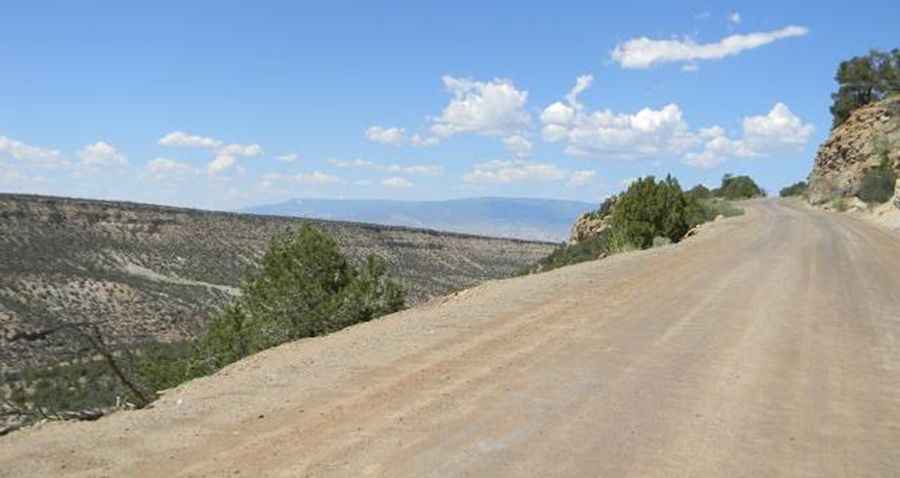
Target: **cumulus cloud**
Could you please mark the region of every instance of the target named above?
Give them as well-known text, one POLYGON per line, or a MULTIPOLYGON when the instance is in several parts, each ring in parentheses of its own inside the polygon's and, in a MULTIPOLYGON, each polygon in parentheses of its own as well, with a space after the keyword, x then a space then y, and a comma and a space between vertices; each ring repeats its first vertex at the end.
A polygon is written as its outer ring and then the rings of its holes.
POLYGON ((217 148, 222 145, 222 141, 213 138, 194 135, 181 131, 175 131, 166 135, 158 141, 159 145, 170 147, 182 147, 197 148, 212 149, 217 148))
POLYGON ((146 164, 145 169, 147 176, 152 179, 160 181, 167 180, 183 180, 188 176, 197 173, 197 170, 188 164, 165 158, 156 158, 146 164))
POLYGON ((110 166, 123 165, 127 164, 127 158, 112 145, 103 141, 99 141, 95 143, 85 146, 77 153, 82 165, 89 166, 110 166))
POLYGON ((743 128, 745 137, 749 144, 756 148, 763 148, 801 146, 807 143, 814 130, 811 124, 805 123, 790 110, 785 104, 778 102, 773 107, 768 114, 760 116, 752 116, 743 119, 743 128))
POLYGON ((33 146, 4 136, 0 136, 0 155, 7 155, 19 160, 26 160, 49 165, 64 163, 61 153, 58 150, 33 146))
POLYGON ((216 175, 235 167, 236 160, 234 155, 220 154, 207 164, 207 172, 211 175, 216 175))
POLYGON ((717 60, 766 45, 782 39, 803 36, 809 32, 808 28, 800 26, 789 26, 784 28, 767 32, 731 35, 713 43, 698 43, 688 38, 682 39, 656 40, 645 37, 634 38, 616 46, 611 53, 611 58, 623 68, 648 68, 657 64, 671 62, 694 62, 700 60, 717 60))
POLYGON ((260 145, 256 144, 245 145, 241 144, 229 144, 219 149, 218 154, 222 155, 239 156, 252 157, 261 155, 263 151, 260 145))
POLYGON ((547 107, 541 115, 543 140, 564 143, 566 152, 573 156, 619 159, 640 159, 665 157, 679 157, 689 165, 706 168, 714 167, 731 158, 763 157, 782 151, 799 148, 807 144, 813 132, 813 125, 804 122, 782 103, 777 103, 766 115, 750 116, 743 119, 741 135, 732 138, 719 126, 692 130, 684 118, 681 108, 675 104, 669 104, 659 109, 645 108, 633 114, 615 113, 609 110, 588 112, 578 100, 578 95, 591 84, 585 77, 580 77, 564 102, 556 102, 547 107))
POLYGON ((386 128, 379 126, 371 126, 365 131, 366 138, 371 141, 383 144, 397 145, 402 144, 405 140, 405 130, 402 128, 390 127, 392 128, 386 128))
POLYGON ((503 142, 506 149, 515 156, 519 158, 524 158, 530 155, 533 146, 531 142, 522 136, 518 135, 513 135, 503 139, 503 142))
POLYGON ((445 138, 461 133, 473 133, 491 136, 502 136, 515 134, 530 124, 530 115, 525 109, 528 96, 527 91, 517 89, 511 80, 501 79, 485 82, 462 78, 457 78, 447 75, 442 78, 445 87, 453 96, 449 104, 445 107, 440 116, 433 120, 431 131, 436 137, 445 138))
POLYGON ((684 158, 685 162, 692 166, 704 168, 716 167, 731 158, 741 158, 764 157, 780 152, 799 149, 806 145, 814 131, 813 125, 805 123, 784 104, 778 101, 767 114, 763 115, 745 117, 742 122, 742 134, 740 138, 729 138, 723 128, 717 126, 700 130, 697 135, 704 145, 701 151, 687 153, 684 158))
POLYGON ((413 186, 413 183, 406 179, 401 177, 392 177, 381 180, 381 184, 386 187, 395 188, 409 188, 413 186))
POLYGON ((502 184, 529 181, 557 181, 565 179, 568 175, 565 171, 552 164, 532 162, 525 160, 517 159, 515 160, 495 160, 476 164, 472 170, 463 176, 463 180, 468 183, 485 183, 502 184))
POLYGON ((659 109, 645 108, 633 114, 615 113, 609 110, 587 112, 578 100, 578 95, 591 85, 593 79, 590 75, 577 78, 575 87, 566 95, 566 102, 556 102, 547 107, 541 115, 543 139, 549 142, 565 142, 567 154, 586 157, 607 157, 625 159, 635 159, 666 153, 682 153, 695 143, 678 105, 670 104, 659 109))
POLYGON ((213 160, 208 163, 207 172, 211 175, 216 175, 232 168, 236 165, 236 157, 253 157, 261 155, 264 151, 259 144, 227 144, 223 141, 215 138, 195 135, 180 131, 174 131, 161 138, 158 142, 162 146, 206 149, 214 154, 213 160))
POLYGON ((545 108, 540 117, 542 123, 547 124, 567 125, 571 123, 575 115, 575 109, 561 102, 556 102, 545 108))

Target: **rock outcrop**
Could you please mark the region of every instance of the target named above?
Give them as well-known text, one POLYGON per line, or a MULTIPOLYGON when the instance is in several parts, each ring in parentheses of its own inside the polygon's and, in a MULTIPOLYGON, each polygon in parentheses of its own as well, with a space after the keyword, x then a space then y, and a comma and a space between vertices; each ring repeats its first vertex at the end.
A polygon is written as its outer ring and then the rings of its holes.
POLYGON ((841 125, 833 130, 827 141, 821 145, 817 153, 813 169, 809 176, 808 200, 813 204, 822 204, 836 197, 848 197, 857 194, 866 171, 881 164, 885 155, 895 168, 900 162, 900 96, 893 97, 858 109, 841 125))
POLYGON ((602 217, 595 211, 583 214, 577 219, 572 228, 569 244, 574 244, 595 237, 605 230, 609 227, 609 215, 602 217))

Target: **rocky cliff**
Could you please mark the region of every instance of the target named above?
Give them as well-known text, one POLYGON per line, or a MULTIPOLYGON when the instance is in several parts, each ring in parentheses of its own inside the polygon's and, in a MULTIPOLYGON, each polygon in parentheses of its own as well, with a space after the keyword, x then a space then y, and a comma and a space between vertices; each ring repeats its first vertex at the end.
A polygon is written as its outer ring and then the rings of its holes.
POLYGON ((609 216, 601 217, 596 211, 587 213, 580 215, 572 227, 569 242, 569 244, 575 244, 598 236, 603 231, 609 228, 609 216))
POLYGON ((822 204, 836 197, 847 197, 855 195, 858 191, 866 171, 881 164, 885 157, 895 167, 900 164, 900 95, 855 110, 845 122, 833 130, 830 136, 820 147, 816 156, 813 169, 809 176, 808 198, 812 204, 822 204))

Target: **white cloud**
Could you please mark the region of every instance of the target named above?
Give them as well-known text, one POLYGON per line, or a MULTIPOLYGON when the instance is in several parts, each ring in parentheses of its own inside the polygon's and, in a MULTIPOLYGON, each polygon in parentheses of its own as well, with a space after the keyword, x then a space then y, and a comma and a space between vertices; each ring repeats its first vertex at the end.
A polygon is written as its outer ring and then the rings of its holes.
POLYGON ((263 175, 262 187, 268 189, 276 182, 291 182, 309 185, 324 185, 337 183, 341 182, 340 178, 320 171, 315 171, 308 173, 300 173, 292 175, 280 173, 270 173, 263 175))
POLYGON ((468 183, 488 183, 501 184, 528 181, 558 181, 567 178, 567 173, 556 166, 548 163, 539 163, 519 159, 515 160, 495 160, 476 164, 472 170, 463 176, 463 180, 468 183))
POLYGON ((216 175, 232 168, 235 166, 236 161, 234 156, 225 154, 218 154, 207 166, 207 171, 209 175, 216 175))
POLYGON ((344 160, 330 159, 326 161, 332 165, 341 168, 374 168, 377 166, 373 162, 365 160, 358 159, 350 160, 344 160))
POLYGON ((5 136, 0 136, 0 154, 6 154, 18 160, 28 160, 43 164, 54 165, 64 163, 61 154, 58 150, 32 146, 5 136))
MULTIPOLYGON (((236 156, 253 157, 261 155, 264 151, 259 144, 226 144, 221 140, 213 138, 194 135, 181 131, 174 131, 166 135, 157 142, 161 145, 168 147, 176 147, 197 148, 210 150, 214 155, 214 159, 207 164, 207 171, 209 175, 214 176, 231 169, 237 165, 236 156)), ((243 171, 238 165, 238 172, 243 171)))
POLYGON ((782 103, 777 103, 767 114, 743 118, 741 137, 731 139, 720 126, 690 130, 679 105, 671 104, 659 109, 645 108, 633 114, 615 113, 609 110, 589 112, 578 101, 577 96, 591 83, 581 78, 567 96, 566 103, 556 102, 545 109, 541 117, 543 123, 542 136, 547 142, 565 142, 567 154, 578 156, 617 159, 658 159, 663 156, 680 157, 689 165, 706 168, 714 167, 731 158, 748 158, 769 156, 778 152, 802 147, 809 141, 814 129, 812 125, 804 122, 782 103))
POLYGON ((390 172, 412 175, 434 176, 438 176, 443 173, 443 169, 441 166, 433 165, 407 165, 409 166, 393 164, 380 169, 390 172))
POLYGON ((193 135, 180 131, 175 131, 166 135, 157 142, 161 145, 171 147, 186 147, 210 149, 217 148, 222 145, 222 141, 212 138, 193 135))
POLYGON ((252 157, 261 155, 263 151, 260 145, 256 144, 245 145, 241 144, 229 144, 218 150, 218 154, 220 155, 239 156, 252 157))
POLYGON ((379 143, 384 144, 399 145, 405 141, 405 130, 402 128, 390 127, 392 128, 384 128, 380 126, 371 126, 366 130, 365 134, 368 140, 379 143))
POLYGON ((797 26, 789 26, 778 30, 745 34, 737 34, 726 37, 715 43, 700 44, 690 39, 655 40, 645 37, 636 38, 617 45, 611 53, 611 58, 623 68, 647 68, 659 63, 674 62, 688 62, 700 60, 715 60, 739 54, 744 51, 757 48, 781 39, 806 35, 808 31, 807 27, 797 26))
POLYGON ((543 110, 540 118, 543 124, 553 124, 566 125, 570 123, 574 118, 575 113, 574 108, 566 105, 561 102, 555 102, 543 110))
POLYGON ((145 171, 150 178, 158 181, 169 180, 182 180, 189 175, 196 174, 197 170, 188 164, 165 158, 156 158, 146 164, 145 171))
POLYGON ((524 158, 529 156, 533 147, 532 143, 522 136, 518 135, 514 135, 504 138, 503 141, 504 145, 508 151, 518 158, 524 158))
POLYGON ((434 165, 401 165, 397 164, 385 165, 378 164, 370 161, 358 159, 352 160, 343 160, 329 159, 327 163, 340 168, 367 169, 371 170, 401 174, 435 176, 442 174, 444 169, 440 166, 434 165))
POLYGON ((780 152, 799 149, 806 145, 814 130, 812 125, 804 122, 785 105, 779 102, 766 115, 752 116, 744 118, 742 124, 743 129, 741 138, 735 139, 729 138, 721 127, 717 126, 700 130, 697 135, 703 142, 703 149, 698 152, 692 152, 685 155, 684 160, 688 165, 704 168, 716 167, 731 158, 741 158, 764 157, 780 152))
POLYGON ((576 84, 566 96, 566 100, 571 106, 577 110, 581 109, 581 105, 578 101, 577 96, 589 88, 592 84, 594 80, 593 75, 582 75, 576 78, 576 84))
POLYGON ((567 143, 566 152, 572 155, 588 157, 608 157, 622 159, 634 159, 668 153, 681 154, 696 142, 690 133, 679 106, 675 104, 669 104, 657 110, 645 108, 633 114, 618 114, 609 110, 586 112, 576 96, 589 87, 593 79, 589 76, 578 77, 575 87, 566 95, 568 105, 558 101, 546 108, 541 116, 543 124, 542 135, 547 142, 563 142, 567 143))
POLYGON ((729 14, 728 19, 732 24, 740 24, 741 22, 741 17, 740 13, 736 11, 733 11, 729 14))
POLYGON ((314 171, 310 173, 300 173, 294 176, 295 180, 299 183, 320 185, 338 183, 341 181, 338 177, 319 171, 314 171))
POLYGON ((574 171, 570 176, 568 183, 573 186, 582 186, 589 183, 593 180, 596 175, 596 171, 592 170, 582 170, 578 171, 574 171))
POLYGON ((127 164, 127 158, 112 145, 103 141, 99 141, 93 144, 88 145, 81 149, 77 154, 80 159, 82 164, 86 166, 108 166, 123 165, 127 164))
POLYGON ((439 117, 433 120, 431 131, 436 137, 445 138, 461 133, 473 133, 491 136, 501 136, 515 134, 530 124, 530 115, 525 109, 528 95, 527 91, 520 90, 508 79, 497 79, 487 82, 449 76, 444 76, 442 80, 446 88, 453 96, 450 102, 444 109, 439 117))
POLYGON ((767 115, 746 117, 743 121, 743 129, 746 140, 753 148, 764 148, 801 146, 807 143, 814 130, 813 125, 805 123, 790 110, 785 104, 777 102, 767 115))
POLYGON ((567 127, 559 124, 546 124, 542 129, 542 136, 545 141, 553 143, 554 142, 558 142, 568 137, 569 131, 567 127))
POLYGON ((401 177, 392 177, 381 180, 381 184, 386 187, 395 188, 409 188, 413 186, 413 183, 406 179, 401 177))
POLYGON ((441 139, 435 136, 430 136, 424 137, 416 134, 411 137, 411 144, 415 146, 424 147, 428 147, 436 145, 440 143, 441 139))
POLYGON ((295 153, 290 153, 284 155, 276 156, 276 159, 280 161, 289 163, 297 161, 299 159, 299 155, 295 153))

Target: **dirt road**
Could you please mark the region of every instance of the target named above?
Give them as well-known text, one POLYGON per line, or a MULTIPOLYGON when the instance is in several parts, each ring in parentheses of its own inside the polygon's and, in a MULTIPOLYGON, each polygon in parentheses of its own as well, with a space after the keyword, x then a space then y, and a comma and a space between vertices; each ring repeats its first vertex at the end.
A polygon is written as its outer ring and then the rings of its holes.
POLYGON ((570 267, 544 274, 487 284, 449 298, 326 337, 302 341, 271 350, 167 394, 154 409, 111 416, 94 423, 50 424, 0 439, 0 476, 523 476, 896 476, 900 471, 900 238, 852 218, 810 211, 787 203, 764 201, 753 204, 744 216, 714 223, 701 235, 678 245, 570 267))

